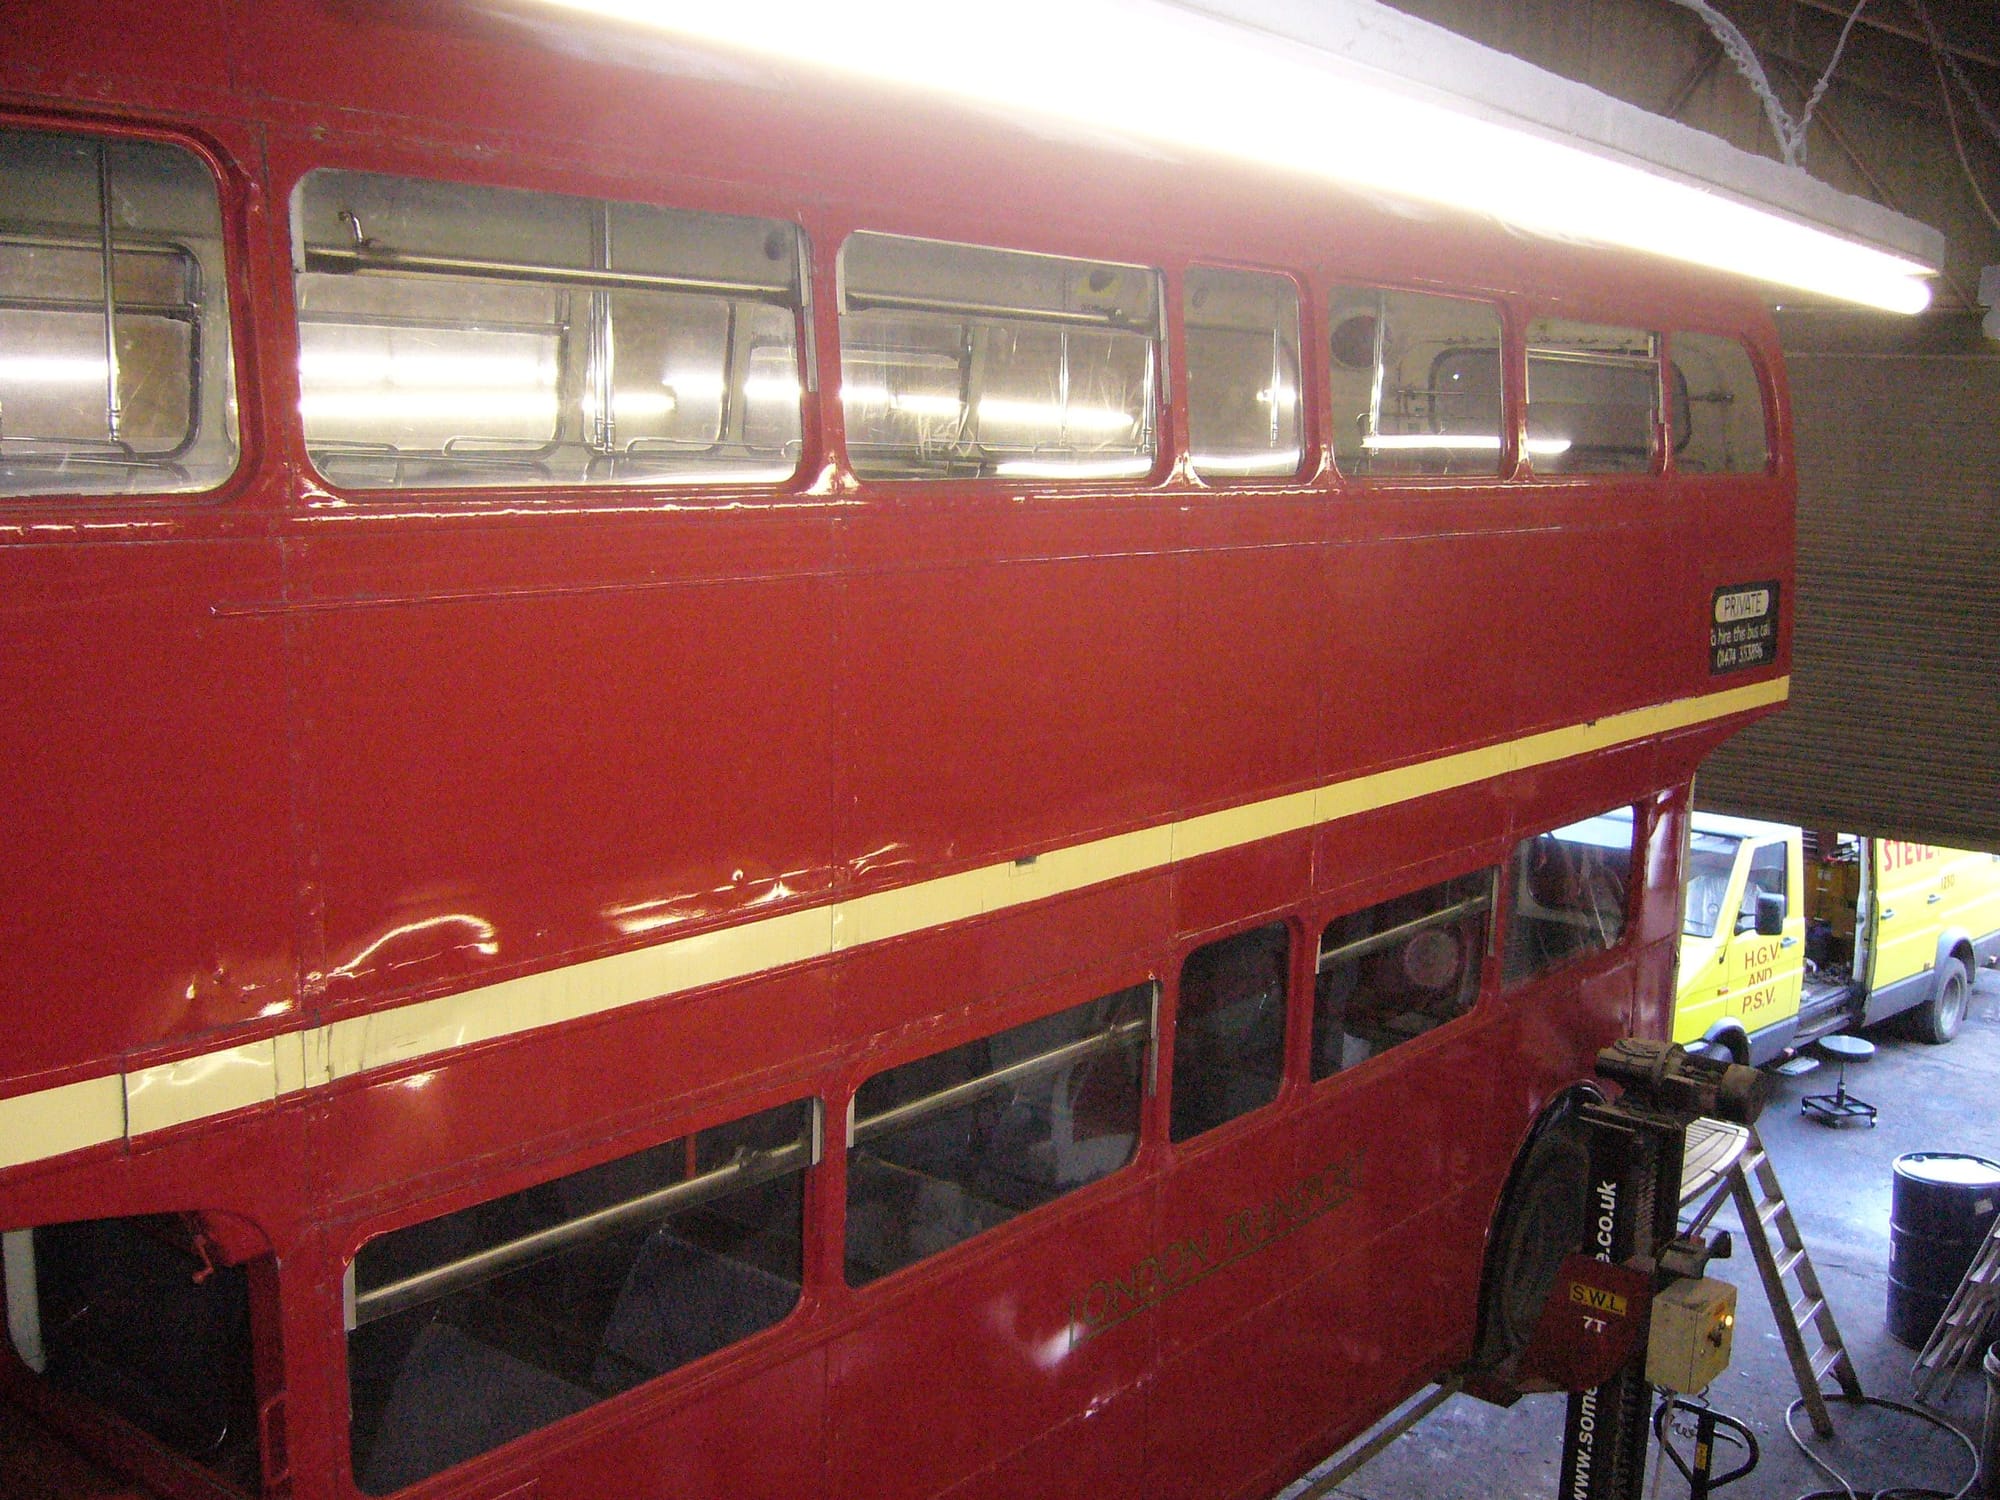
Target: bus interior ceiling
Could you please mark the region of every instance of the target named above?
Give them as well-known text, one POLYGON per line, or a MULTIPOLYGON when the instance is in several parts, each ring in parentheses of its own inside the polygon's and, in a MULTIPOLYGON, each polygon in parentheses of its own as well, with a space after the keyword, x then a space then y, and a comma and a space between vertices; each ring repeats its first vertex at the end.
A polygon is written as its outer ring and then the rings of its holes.
MULTIPOLYGON (((2000 10, 1982 0, 1878 1, 1861 9, 1804 136, 1803 161, 1814 176, 1942 228, 1949 248, 1930 312, 1908 320, 1783 300, 1777 314, 1791 381, 1798 462, 1798 629, 1792 696, 1787 712, 1754 726, 1712 755, 1698 780, 1697 804, 1733 814, 2000 852, 2000 510, 2000 339, 1981 332, 1999 285, 1980 292, 1982 270, 2000 265, 2000 144, 2000 10)), ((1675 0, 1547 0, 1493 7, 1470 0, 1388 0, 1395 8, 1765 155, 1781 154, 1764 107, 1699 15, 1675 0)), ((1714 7, 1749 39, 1781 104, 1794 118, 1836 52, 1853 0, 1716 0, 1714 7)))

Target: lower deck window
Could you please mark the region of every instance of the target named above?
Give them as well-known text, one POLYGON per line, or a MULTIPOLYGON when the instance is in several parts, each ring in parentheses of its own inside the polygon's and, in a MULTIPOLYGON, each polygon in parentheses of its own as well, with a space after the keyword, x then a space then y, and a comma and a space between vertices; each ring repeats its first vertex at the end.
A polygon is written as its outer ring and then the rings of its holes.
POLYGON ((1634 820, 1630 809, 1619 809, 1521 841, 1512 858, 1512 898, 1508 918, 1503 974, 1507 982, 1516 983, 1582 954, 1609 950, 1623 937, 1633 853, 1634 820))
POLYGON ((799 1101, 377 1237, 362 1245, 350 1270, 348 1327, 352 1451, 356 1483, 369 1494, 387 1494, 774 1325, 798 1303, 802 1276, 802 1181, 817 1148, 817 1108, 799 1101))
POLYGON ((1178 1143, 1274 1101, 1283 1077, 1290 931, 1282 921, 1206 944, 1189 955, 1180 976, 1174 1033, 1170 1138, 1178 1143))
POLYGON ((1155 991, 1146 983, 880 1073, 863 1084, 855 1097, 848 1163, 846 1274, 858 1286, 949 1247, 1116 1170, 1131 1158, 1137 1143, 1155 991))
POLYGON ((17 1350, 25 1338, 33 1347, 21 1351, 52 1385, 104 1408, 243 1491, 255 1492, 260 1480, 248 1267, 214 1265, 184 1217, 170 1214, 52 1225, 8 1237, 9 1287, 33 1285, 32 1307, 9 1307, 17 1350))
POLYGON ((1317 962, 1311 1077, 1323 1079, 1466 1014, 1477 1000, 1488 937, 1494 875, 1488 870, 1448 880, 1336 919, 1324 930, 1317 962))

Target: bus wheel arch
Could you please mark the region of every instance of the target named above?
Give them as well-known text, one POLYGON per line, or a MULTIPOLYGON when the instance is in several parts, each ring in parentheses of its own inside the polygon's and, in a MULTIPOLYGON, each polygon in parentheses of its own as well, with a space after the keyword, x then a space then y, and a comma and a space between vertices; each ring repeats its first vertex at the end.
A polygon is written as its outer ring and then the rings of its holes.
POLYGON ((1578 1084, 1564 1091, 1543 1110, 1516 1157, 1495 1212, 1488 1238, 1480 1291, 1474 1365, 1485 1372, 1509 1365, 1528 1343, 1563 1259, 1583 1245, 1591 1171, 1589 1131, 1581 1116, 1582 1107, 1603 1097, 1592 1085, 1578 1084))

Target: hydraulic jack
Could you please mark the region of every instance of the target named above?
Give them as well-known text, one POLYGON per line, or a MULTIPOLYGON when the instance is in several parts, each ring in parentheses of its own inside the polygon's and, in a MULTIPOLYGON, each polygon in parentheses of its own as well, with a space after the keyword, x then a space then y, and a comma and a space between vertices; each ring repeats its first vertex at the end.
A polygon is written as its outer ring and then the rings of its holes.
POLYGON ((1728 1236, 1679 1235, 1678 1216, 1686 1130, 1703 1115, 1748 1125, 1761 1109, 1767 1084, 1754 1069, 1697 1058, 1668 1043, 1626 1039, 1600 1052, 1597 1073, 1622 1087, 1617 1101, 1589 1104, 1582 1112, 1591 1132, 1591 1175, 1584 1247, 1563 1263, 1523 1363, 1570 1392, 1558 1493, 1560 1500, 1642 1500, 1656 1386, 1684 1393, 1703 1389, 1726 1365, 1734 1314, 1733 1288, 1704 1278, 1709 1259, 1728 1254, 1728 1236))

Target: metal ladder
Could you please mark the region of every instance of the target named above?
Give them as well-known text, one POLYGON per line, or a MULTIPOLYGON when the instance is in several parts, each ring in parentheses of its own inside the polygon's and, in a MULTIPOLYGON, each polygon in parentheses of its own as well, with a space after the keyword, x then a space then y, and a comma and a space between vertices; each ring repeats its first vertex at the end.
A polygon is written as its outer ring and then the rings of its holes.
POLYGON ((1975 1354, 1983 1343, 1988 1320, 2000 1311, 2000 1216, 1996 1218, 1931 1335, 1917 1357, 1913 1370, 1913 1382, 1918 1400, 1927 1402, 1941 1380, 1946 1392, 1971 1353, 1975 1354))
POLYGON ((1726 1195, 1733 1199, 1802 1398, 1816 1433, 1824 1439, 1834 1433, 1821 1380, 1832 1373, 1844 1397, 1859 1400, 1864 1393, 1770 1160, 1753 1126, 1748 1128, 1745 1148, 1726 1169, 1724 1186, 1717 1188, 1694 1222, 1704 1227, 1726 1195), (1818 1347, 1807 1348, 1806 1329, 1811 1329, 1818 1347))

